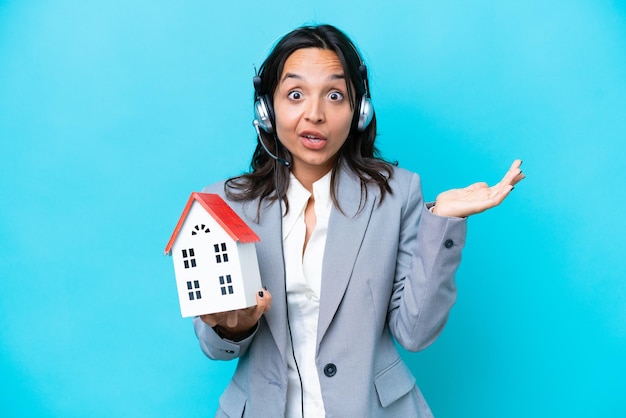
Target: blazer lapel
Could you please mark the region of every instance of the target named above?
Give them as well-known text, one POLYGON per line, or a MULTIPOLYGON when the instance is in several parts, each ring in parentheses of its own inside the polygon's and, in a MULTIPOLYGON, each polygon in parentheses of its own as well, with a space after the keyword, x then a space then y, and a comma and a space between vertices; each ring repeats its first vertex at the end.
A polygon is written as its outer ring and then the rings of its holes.
MULTIPOLYGON (((262 240, 256 244, 256 248, 262 283, 271 293, 273 302, 270 310, 263 315, 273 336, 277 346, 284 359, 287 346, 287 337, 285 279, 285 272, 283 266, 283 261, 281 227, 282 218, 280 212, 280 208, 276 201, 269 204, 264 204, 261 211, 260 222, 253 227, 262 240)), ((249 209, 256 208, 257 201, 253 201, 249 209)))
POLYGON ((360 181, 355 175, 342 168, 338 182, 338 199, 344 213, 333 207, 329 221, 328 233, 323 260, 321 289, 317 341, 318 347, 339 306, 351 277, 354 265, 378 195, 372 188, 368 190, 369 194, 360 211, 361 195, 360 181))

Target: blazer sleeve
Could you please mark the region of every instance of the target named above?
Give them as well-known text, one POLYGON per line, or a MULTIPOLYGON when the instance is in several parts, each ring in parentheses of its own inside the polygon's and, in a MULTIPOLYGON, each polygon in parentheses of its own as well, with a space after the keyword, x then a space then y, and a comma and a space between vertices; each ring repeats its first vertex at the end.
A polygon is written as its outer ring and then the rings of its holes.
MULTIPOLYGON (((240 357, 247 352, 248 348, 258 329, 258 323, 251 335, 240 341, 233 341, 221 338, 215 331, 198 317, 194 317, 193 321, 195 333, 198 339, 201 349, 205 355, 211 359, 218 360, 229 360, 240 357)), ((204 193, 215 193, 220 194, 224 199, 224 182, 219 182, 206 187, 201 191, 204 193)))
POLYGON ((431 344, 441 332, 447 320, 450 310, 456 299, 455 275, 461 260, 461 251, 465 244, 467 221, 463 218, 445 217, 437 216, 429 211, 423 200, 419 177, 415 173, 411 179, 406 200, 403 209, 396 272, 389 308, 389 324, 391 332, 399 343, 408 351, 417 351, 425 348, 431 344))
POLYGON ((251 335, 240 341, 232 341, 227 339, 223 339, 209 326, 198 317, 194 317, 193 320, 195 332, 199 342, 201 349, 206 356, 214 360, 229 360, 240 357, 247 351, 249 346, 255 335, 258 328, 258 323, 251 335))

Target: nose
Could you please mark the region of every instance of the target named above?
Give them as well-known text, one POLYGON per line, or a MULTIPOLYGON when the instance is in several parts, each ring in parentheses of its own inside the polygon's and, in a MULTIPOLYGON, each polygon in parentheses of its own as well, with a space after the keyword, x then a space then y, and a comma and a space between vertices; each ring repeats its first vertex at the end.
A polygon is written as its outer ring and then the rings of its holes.
POLYGON ((325 118, 325 114, 323 104, 323 100, 316 98, 312 98, 308 100, 307 106, 305 110, 305 119, 310 122, 314 123, 318 123, 323 122, 325 118))

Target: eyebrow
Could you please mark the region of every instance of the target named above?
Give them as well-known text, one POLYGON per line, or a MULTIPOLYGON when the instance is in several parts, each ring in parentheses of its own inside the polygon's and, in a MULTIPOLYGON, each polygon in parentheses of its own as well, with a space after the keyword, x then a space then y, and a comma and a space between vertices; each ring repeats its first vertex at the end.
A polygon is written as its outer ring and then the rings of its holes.
MULTIPOLYGON (((292 79, 290 78, 301 80, 304 78, 300 75, 295 73, 286 73, 282 79, 281 82, 283 82, 287 79, 292 79)), ((332 80, 341 80, 345 79, 345 75, 342 73, 338 73, 336 74, 332 74, 329 78, 332 80)))

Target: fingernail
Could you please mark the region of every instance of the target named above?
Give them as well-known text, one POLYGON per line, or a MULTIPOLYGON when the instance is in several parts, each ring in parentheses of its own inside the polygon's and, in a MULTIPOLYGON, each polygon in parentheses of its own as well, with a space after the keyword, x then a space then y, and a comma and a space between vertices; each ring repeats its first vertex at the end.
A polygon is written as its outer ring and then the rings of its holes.
POLYGON ((258 294, 261 298, 262 297, 264 296, 264 292, 263 291, 259 291, 258 294))

